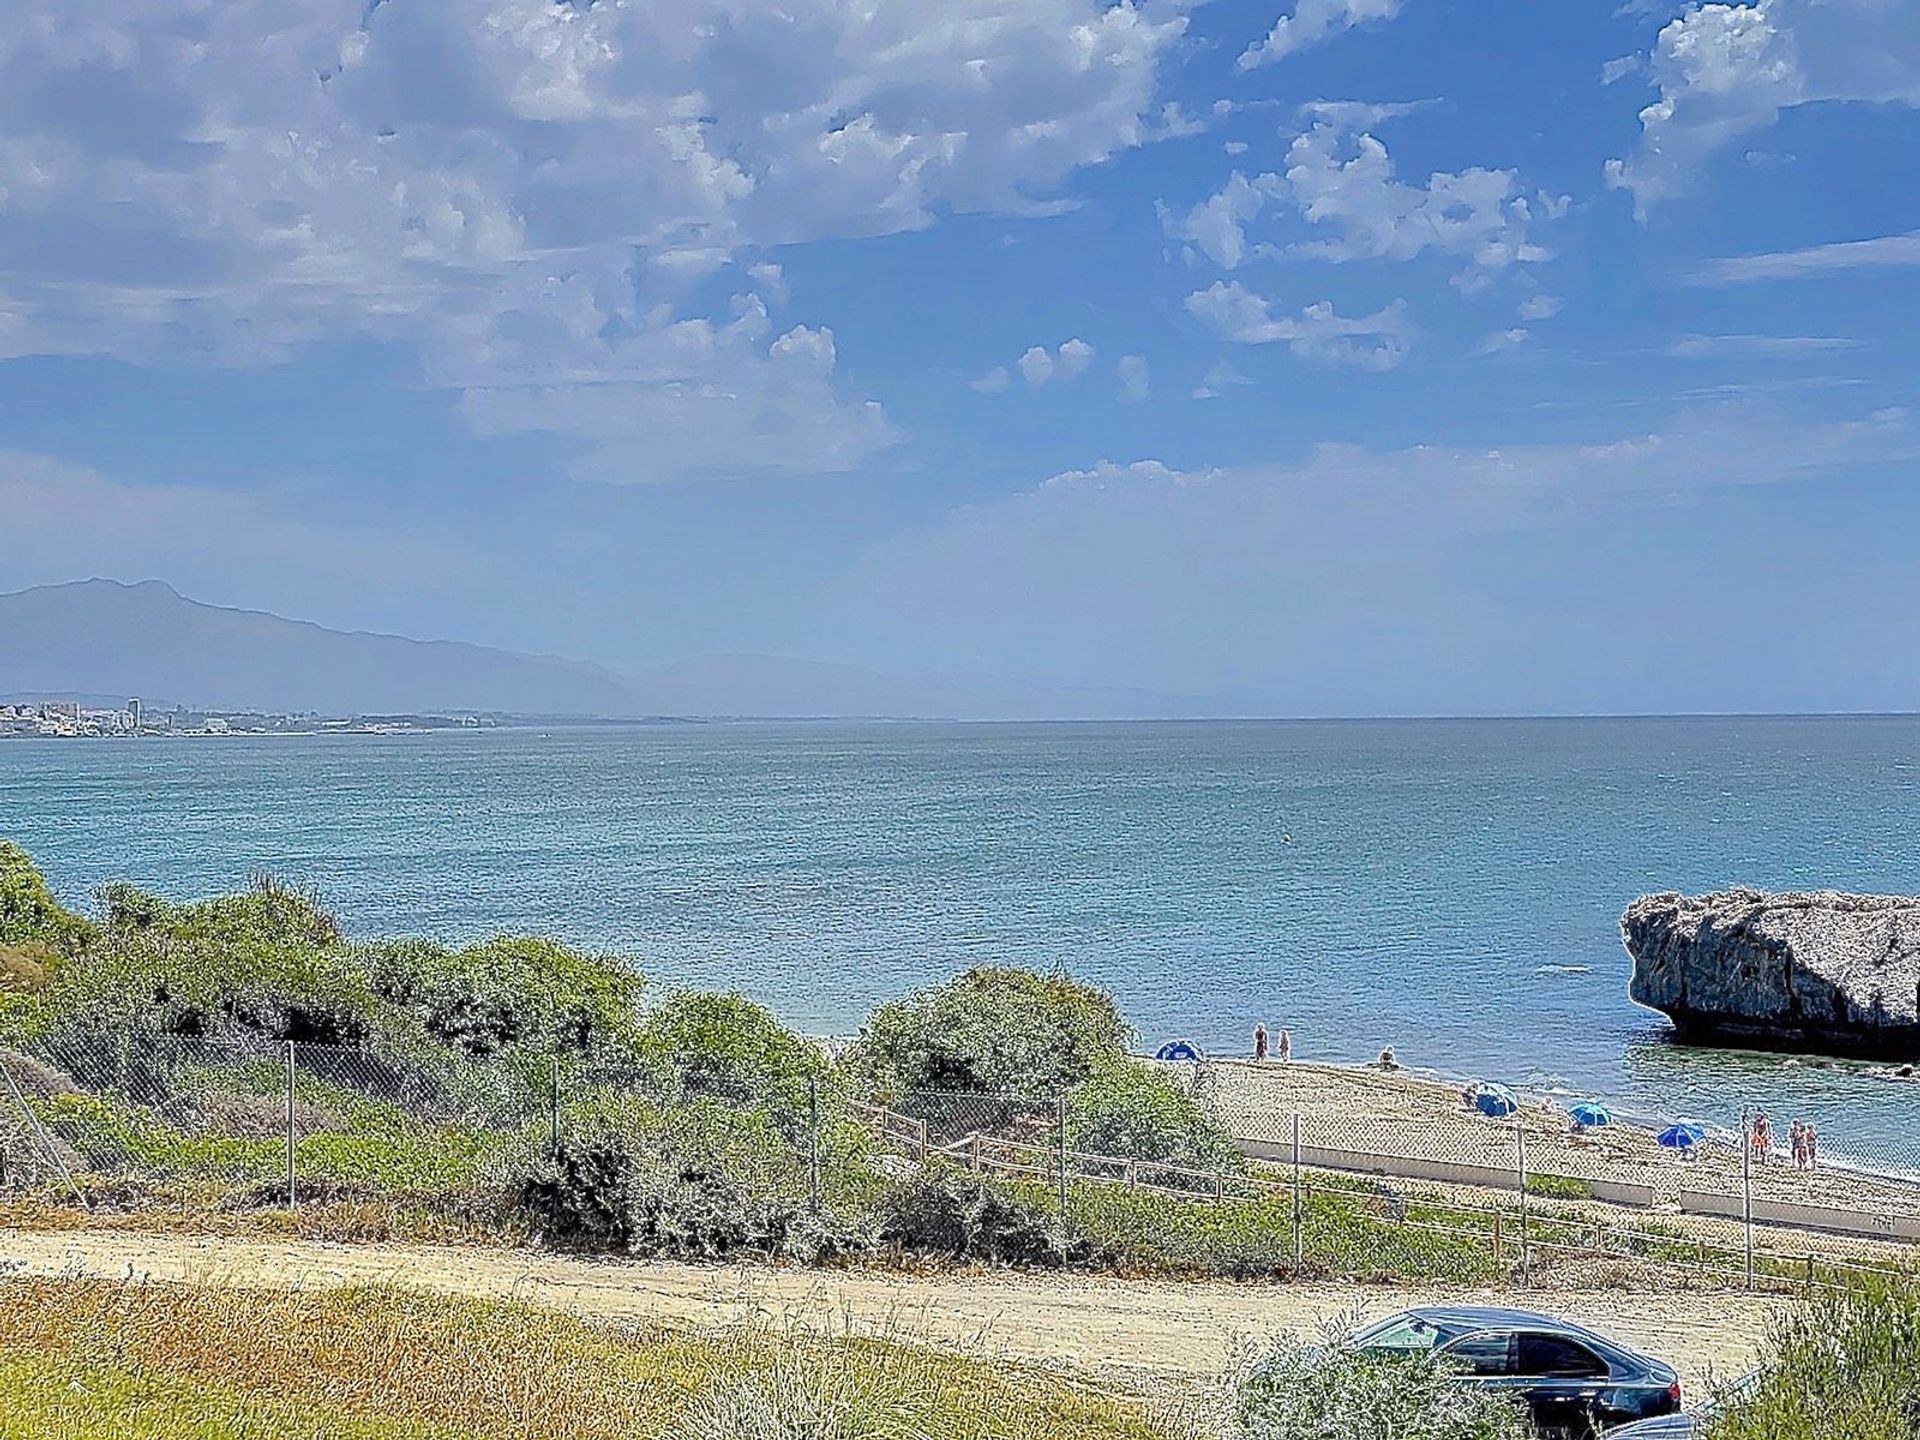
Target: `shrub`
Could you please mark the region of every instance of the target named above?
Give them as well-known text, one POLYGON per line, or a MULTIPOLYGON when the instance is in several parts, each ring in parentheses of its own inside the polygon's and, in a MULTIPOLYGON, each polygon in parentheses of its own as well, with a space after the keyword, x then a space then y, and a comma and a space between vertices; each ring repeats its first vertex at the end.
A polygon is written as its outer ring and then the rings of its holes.
POLYGON ((1345 1326, 1330 1326, 1314 1341, 1289 1337, 1241 1355, 1230 1380, 1230 1393, 1219 1433, 1223 1440, 1406 1440, 1523 1440, 1529 1433, 1524 1411, 1509 1397, 1480 1387, 1458 1384, 1444 1364, 1424 1355, 1390 1359, 1363 1355, 1348 1342, 1345 1326))
POLYGON ((1190 1096, 1165 1073, 1126 1059, 1101 1063, 1067 1101, 1067 1127, 1070 1147, 1083 1152, 1160 1161, 1196 1170, 1237 1172, 1244 1169, 1245 1161, 1235 1143, 1190 1096))
POLYGON ((45 946, 58 952, 82 944, 92 928, 87 921, 62 907, 25 851, 11 842, 0 841, 0 946, 11 947, 45 946))
POLYGON ((879 1240, 913 1254, 955 1260, 983 1260, 997 1263, 1054 1266, 1091 1257, 1085 1242, 1068 1242, 1063 1236, 1056 1217, 1017 1189, 946 1166, 927 1166, 886 1190, 877 1206, 879 1240))
POLYGON ((1707 1427, 1707 1440, 1913 1440, 1920 1423, 1920 1290, 1911 1284, 1868 1286, 1823 1296, 1805 1308, 1784 1312, 1776 1318, 1757 1381, 1707 1427))
POLYGON ((950 1091, 1029 1095, 1059 1095, 1086 1080, 1099 1065, 1123 1059, 1134 1034, 1106 993, 1064 976, 1046 977, 1011 968, 975 968, 949 982, 874 1009, 854 1053, 853 1064, 885 1094, 904 1098, 912 1091, 950 1091))
POLYGON ((1578 1200, 1589 1200, 1593 1198, 1591 1184, 1578 1178, 1549 1174, 1529 1173, 1526 1178, 1526 1189, 1529 1194, 1551 1199, 1578 1200))
POLYGON ((525 1137, 517 1151, 506 1157, 499 1178, 513 1201, 524 1208, 540 1237, 555 1243, 655 1256, 708 1260, 743 1251, 811 1260, 862 1248, 859 1230, 827 1209, 817 1218, 810 1213, 806 1162, 788 1146, 764 1112, 737 1112, 703 1102, 678 1110, 660 1110, 644 1100, 623 1099, 569 1112, 557 1147, 545 1135, 525 1137))
POLYGON ((655 1072, 668 1098, 675 1100, 712 1099, 734 1107, 767 1109, 792 1133, 807 1122, 811 1087, 821 1086, 830 1079, 825 1055, 817 1046, 783 1027, 767 1009, 739 996, 678 991, 645 1019, 635 1045, 644 1063, 655 1072))
POLYGON ((615 959, 577 952, 554 940, 502 937, 456 950, 416 938, 365 945, 358 953, 374 995, 410 1014, 435 1041, 472 1058, 489 1057, 519 1045, 548 1053, 557 1048, 584 1055, 604 1051, 631 1038, 644 981, 637 971, 615 959))

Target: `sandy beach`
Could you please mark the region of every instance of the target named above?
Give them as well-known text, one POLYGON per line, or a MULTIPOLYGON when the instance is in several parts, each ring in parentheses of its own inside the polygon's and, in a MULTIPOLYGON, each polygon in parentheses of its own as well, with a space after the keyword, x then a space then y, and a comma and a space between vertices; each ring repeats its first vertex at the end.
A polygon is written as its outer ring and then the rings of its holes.
MULTIPOLYGON (((1299 1115, 1303 1145, 1422 1157, 1512 1169, 1519 1158, 1516 1132, 1524 1131, 1528 1172, 1651 1186, 1661 1200, 1676 1200, 1681 1189, 1738 1196, 1742 1191, 1742 1158, 1734 1137, 1711 1137, 1684 1160, 1659 1145, 1653 1132, 1620 1122, 1576 1138, 1565 1113, 1543 1102, 1528 1101, 1514 1117, 1498 1121, 1466 1109, 1459 1086, 1397 1072, 1297 1062, 1211 1061, 1201 1085, 1210 1089, 1216 1111, 1237 1138, 1285 1142, 1291 1139, 1293 1116, 1299 1115)), ((1811 1172, 1797 1171, 1784 1153, 1752 1166, 1754 1197, 1829 1206, 1881 1215, 1920 1215, 1920 1185, 1827 1164, 1811 1172)), ((1785 1145, 1784 1122, 1776 1122, 1775 1144, 1785 1145)))

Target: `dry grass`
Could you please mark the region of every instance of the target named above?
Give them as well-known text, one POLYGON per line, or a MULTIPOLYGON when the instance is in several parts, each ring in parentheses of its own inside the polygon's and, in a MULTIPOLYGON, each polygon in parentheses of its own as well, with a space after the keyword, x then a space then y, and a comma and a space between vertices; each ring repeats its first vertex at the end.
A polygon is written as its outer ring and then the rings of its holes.
POLYGON ((233 1204, 224 1187, 209 1187, 204 1195, 182 1187, 159 1189, 129 1184, 116 1191, 93 1186, 95 1209, 87 1212, 57 1193, 0 1194, 0 1229, 47 1233, 95 1231, 225 1238, 292 1239, 345 1244, 477 1245, 495 1249, 520 1247, 531 1243, 525 1225, 508 1218, 497 1222, 459 1215, 426 1202, 412 1203, 401 1197, 320 1201, 304 1200, 294 1212, 269 1204, 242 1206, 233 1204))
POLYGON ((275 1292, 91 1281, 64 1277, 0 1281, 0 1440, 167 1436, 513 1437, 534 1440, 811 1436, 831 1440, 932 1436, 942 1440, 1155 1440, 1139 1403, 1032 1368, 867 1339, 818 1339, 797 1328, 704 1333, 680 1328, 627 1329, 598 1325, 524 1304, 453 1299, 385 1288, 275 1292))

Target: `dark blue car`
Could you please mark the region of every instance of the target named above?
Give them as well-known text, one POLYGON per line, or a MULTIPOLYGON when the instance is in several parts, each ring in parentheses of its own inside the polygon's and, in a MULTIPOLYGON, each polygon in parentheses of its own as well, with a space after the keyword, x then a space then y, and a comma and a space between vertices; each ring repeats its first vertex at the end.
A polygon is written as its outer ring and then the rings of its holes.
POLYGON ((1536 1428, 1545 1434, 1586 1438, 1616 1427, 1680 1412, 1681 1389, 1675 1369, 1588 1329, 1544 1314, 1500 1307, 1419 1307, 1399 1313, 1360 1330, 1353 1339, 1357 1349, 1383 1355, 1433 1355, 1458 1367, 1462 1381, 1509 1393, 1526 1404, 1536 1428))

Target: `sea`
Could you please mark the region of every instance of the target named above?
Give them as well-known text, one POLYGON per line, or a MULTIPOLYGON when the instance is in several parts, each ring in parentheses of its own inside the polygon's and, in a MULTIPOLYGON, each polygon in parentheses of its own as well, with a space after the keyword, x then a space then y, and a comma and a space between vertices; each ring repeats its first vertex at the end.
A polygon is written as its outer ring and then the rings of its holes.
POLYGON ((1748 1104, 1819 1123, 1824 1152, 1920 1169, 1920 1089, 1870 1067, 1675 1045, 1662 1017, 1631 1004, 1618 918, 1640 893, 1729 886, 1920 892, 1920 717, 1156 723, 671 723, 358 735, 0 741, 0 834, 27 847, 65 901, 83 906, 95 885, 124 878, 180 899, 241 887, 262 870, 313 886, 355 937, 424 934, 455 943, 503 932, 547 934, 630 958, 654 986, 738 990, 810 1033, 852 1035, 872 1005, 975 964, 1068 970, 1113 992, 1148 1049, 1181 1037, 1217 1054, 1247 1054, 1255 1023, 1290 1030, 1297 1058, 1364 1063, 1389 1045, 1410 1069, 1610 1102, 1625 1116, 1731 1125, 1748 1104))

